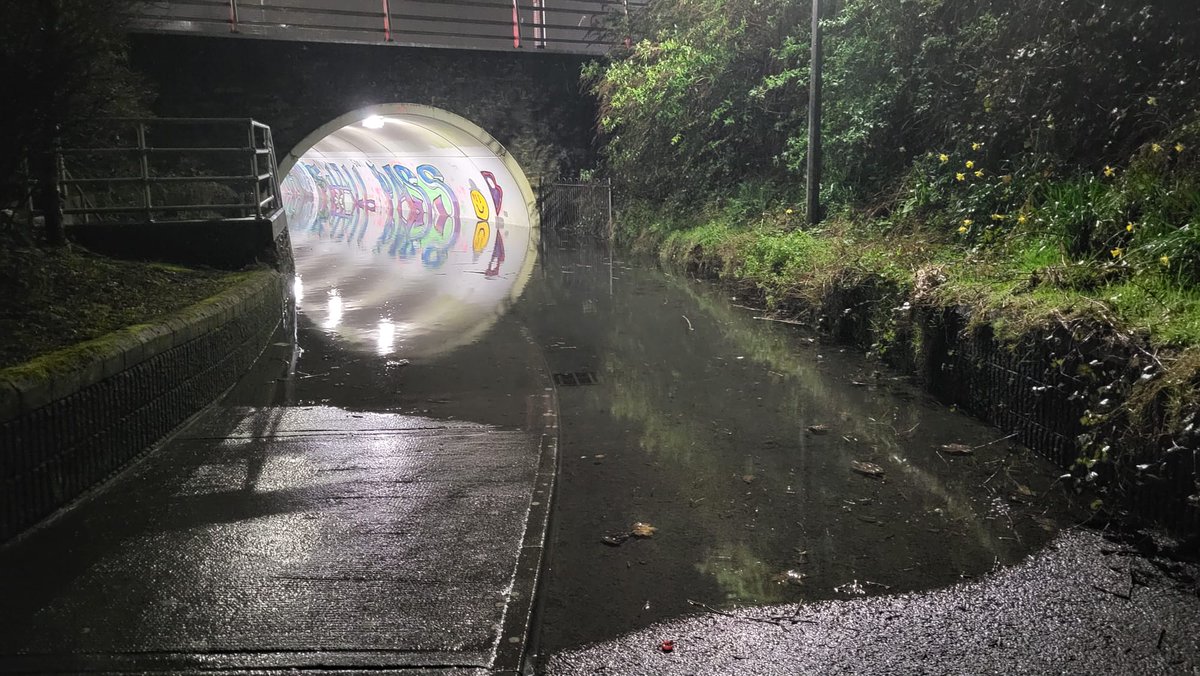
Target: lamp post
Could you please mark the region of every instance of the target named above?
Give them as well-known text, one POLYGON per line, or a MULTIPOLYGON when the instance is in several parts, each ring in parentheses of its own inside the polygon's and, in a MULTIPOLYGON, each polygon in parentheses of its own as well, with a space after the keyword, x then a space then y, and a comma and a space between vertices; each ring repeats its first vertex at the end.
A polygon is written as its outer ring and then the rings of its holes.
POLYGON ((820 197, 821 169, 822 164, 821 141, 822 71, 822 31, 820 22, 821 16, 821 0, 812 0, 812 27, 811 50, 809 118, 806 194, 806 206, 809 225, 818 225, 822 219, 820 197))

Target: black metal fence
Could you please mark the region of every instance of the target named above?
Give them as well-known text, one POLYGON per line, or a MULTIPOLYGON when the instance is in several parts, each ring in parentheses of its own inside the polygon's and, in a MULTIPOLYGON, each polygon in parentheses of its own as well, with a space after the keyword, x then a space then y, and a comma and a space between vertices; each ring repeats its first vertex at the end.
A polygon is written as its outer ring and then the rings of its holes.
POLYGON ((539 183, 538 198, 539 215, 543 229, 552 231, 560 235, 607 241, 612 238, 613 217, 612 179, 568 178, 543 178, 539 183))

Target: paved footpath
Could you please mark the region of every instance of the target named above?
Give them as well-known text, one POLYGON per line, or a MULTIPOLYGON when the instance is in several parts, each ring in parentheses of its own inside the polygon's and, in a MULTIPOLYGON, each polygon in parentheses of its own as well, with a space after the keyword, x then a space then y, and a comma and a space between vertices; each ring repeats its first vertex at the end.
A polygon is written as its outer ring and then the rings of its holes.
POLYGON ((451 359, 415 363, 345 352, 302 320, 301 343, 307 348, 296 361, 289 339, 280 339, 232 393, 156 451, 48 523, 0 550, 0 672, 50 673, 323 669, 386 671, 397 668, 408 674, 516 673, 524 648, 553 482, 556 447, 554 398, 538 352, 516 323, 500 321, 484 343, 458 349, 451 359))

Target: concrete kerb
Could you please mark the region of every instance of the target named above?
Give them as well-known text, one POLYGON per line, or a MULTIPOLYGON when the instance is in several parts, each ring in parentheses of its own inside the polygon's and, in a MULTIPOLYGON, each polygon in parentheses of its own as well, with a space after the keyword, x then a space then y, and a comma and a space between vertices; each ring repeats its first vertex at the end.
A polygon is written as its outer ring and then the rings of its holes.
POLYGON ((245 278, 216 296, 189 307, 158 323, 131 327, 39 357, 25 364, 0 370, 0 424, 14 419, 137 365, 220 326, 259 301, 262 291, 279 282, 280 274, 270 269, 244 273, 245 278))

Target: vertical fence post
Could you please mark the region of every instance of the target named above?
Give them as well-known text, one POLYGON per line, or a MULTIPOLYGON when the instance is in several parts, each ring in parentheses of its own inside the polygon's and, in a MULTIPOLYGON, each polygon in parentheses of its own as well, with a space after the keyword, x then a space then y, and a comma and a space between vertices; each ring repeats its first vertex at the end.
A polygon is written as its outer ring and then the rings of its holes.
POLYGON ((239 32, 239 15, 238 0, 229 0, 229 10, 230 32, 236 33, 239 32))
POLYGON ((143 190, 143 204, 147 220, 153 220, 149 159, 146 129, 146 124, 138 121, 136 133, 138 147, 140 174, 143 190))
POLYGON ((391 30, 390 0, 382 0, 383 22, 384 28, 385 42, 393 42, 391 30))
POLYGON ((521 48, 520 19, 517 0, 513 0, 512 5, 512 16, 513 40, 514 48, 521 48))
POLYGON ((262 196, 261 183, 259 179, 258 147, 256 130, 252 121, 248 126, 248 139, 249 151, 251 158, 251 168, 252 180, 254 188, 254 215, 261 220, 262 214, 262 196))
POLYGON ((532 0, 533 5, 534 39, 534 47, 537 49, 545 49, 547 44, 546 39, 545 13, 544 8, 546 0, 532 0))

